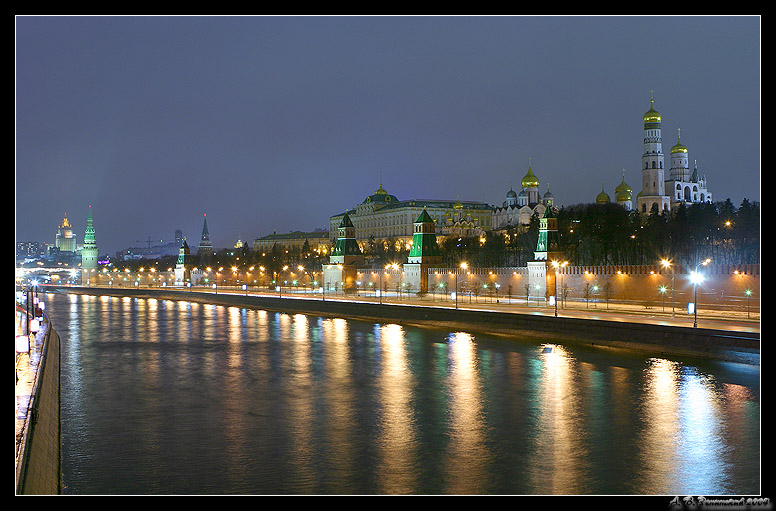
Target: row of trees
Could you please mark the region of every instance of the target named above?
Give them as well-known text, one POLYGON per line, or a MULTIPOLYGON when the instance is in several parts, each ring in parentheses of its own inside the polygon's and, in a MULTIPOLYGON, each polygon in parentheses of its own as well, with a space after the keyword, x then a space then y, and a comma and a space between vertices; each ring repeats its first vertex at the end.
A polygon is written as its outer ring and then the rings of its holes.
MULTIPOLYGON (((756 264, 760 262, 760 203, 744 200, 737 209, 729 200, 714 204, 679 205, 668 214, 660 214, 656 209, 646 216, 633 211, 628 211, 616 204, 582 204, 561 208, 557 213, 560 242, 565 258, 573 265, 649 265, 667 257, 680 264, 691 265, 709 257, 717 264, 756 264)), ((513 229, 488 233, 484 243, 478 238, 448 238, 440 243, 446 264, 454 265, 463 259, 477 266, 524 266, 533 259, 538 237, 539 219, 534 217, 527 229, 513 229)))
MULTIPOLYGON (((649 265, 667 257, 680 264, 691 265, 709 256, 716 264, 756 264, 760 262, 760 203, 744 200, 737 209, 729 200, 717 204, 678 205, 667 215, 653 211, 646 216, 633 211, 629 212, 617 204, 581 204, 561 208, 557 213, 561 249, 571 265, 649 265)), ((447 237, 439 241, 444 265, 454 266, 463 260, 474 266, 524 266, 533 259, 538 237, 539 219, 534 217, 527 228, 488 232, 485 237, 447 237)), ((219 251, 207 265, 214 267, 264 267, 267 273, 279 272, 285 265, 295 268, 300 264, 310 271, 319 271, 329 258, 310 249, 308 245, 301 247, 283 247, 277 245, 265 253, 257 253, 247 246, 240 249, 219 251)), ((366 263, 379 268, 391 263, 406 261, 409 251, 405 244, 389 240, 369 240, 364 246, 366 263)), ((168 260, 152 262, 159 269, 175 266, 175 257, 168 260)), ((137 266, 148 265, 148 260, 131 263, 137 266)), ((205 265, 193 255, 193 265, 205 265)))

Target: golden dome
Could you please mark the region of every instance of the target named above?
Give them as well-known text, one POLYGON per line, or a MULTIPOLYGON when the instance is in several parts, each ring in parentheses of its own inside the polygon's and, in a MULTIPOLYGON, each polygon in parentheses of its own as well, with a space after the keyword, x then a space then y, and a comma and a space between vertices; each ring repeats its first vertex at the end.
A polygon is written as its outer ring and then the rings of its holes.
POLYGON ((610 197, 606 193, 603 188, 603 183, 602 186, 602 191, 597 195, 596 199, 596 203, 601 204, 610 202, 610 197))
POLYGON ((654 100, 653 97, 650 101, 650 109, 644 114, 643 118, 644 124, 657 124, 661 123, 661 115, 654 108, 654 100))
POLYGON ((621 183, 615 189, 615 195, 616 201, 620 202, 631 201, 632 199, 632 190, 629 186, 625 181, 624 176, 625 172, 623 169, 623 178, 621 183))
POLYGON ((525 188, 534 187, 538 187, 539 183, 538 179, 532 172, 530 162, 529 167, 527 174, 523 178, 521 182, 522 187, 525 188))
POLYGON ((677 153, 681 152, 686 153, 688 152, 687 148, 683 145, 681 144, 680 139, 680 130, 678 130, 679 132, 677 140, 677 144, 672 147, 670 152, 673 153, 677 153))

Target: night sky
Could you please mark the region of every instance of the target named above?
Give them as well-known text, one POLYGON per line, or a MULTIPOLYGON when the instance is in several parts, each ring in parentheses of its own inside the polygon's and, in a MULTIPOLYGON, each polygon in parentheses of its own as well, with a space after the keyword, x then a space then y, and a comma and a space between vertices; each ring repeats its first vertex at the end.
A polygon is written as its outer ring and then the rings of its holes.
POLYGON ((273 233, 328 229, 328 218, 355 206, 380 186, 400 199, 473 200, 500 206, 511 184, 517 191, 530 163, 544 194, 548 183, 558 206, 592 202, 603 186, 612 198, 624 170, 634 194, 641 190, 642 118, 654 90, 655 107, 661 114, 666 168, 678 131, 717 200, 760 200, 761 22, 760 17, 16 17, 16 241, 54 242, 57 227, 66 213, 81 244, 90 204, 101 255, 152 241, 171 241, 179 228, 195 249, 205 213, 216 249, 273 233))

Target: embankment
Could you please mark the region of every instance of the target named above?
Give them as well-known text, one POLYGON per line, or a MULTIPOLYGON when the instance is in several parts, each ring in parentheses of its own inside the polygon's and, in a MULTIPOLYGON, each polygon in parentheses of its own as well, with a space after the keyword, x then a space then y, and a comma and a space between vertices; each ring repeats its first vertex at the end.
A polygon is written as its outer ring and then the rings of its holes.
POLYGON ((36 495, 58 495, 61 491, 60 365, 60 338, 49 322, 43 344, 43 350, 33 388, 16 470, 17 494, 36 495))
POLYGON ((159 289, 53 287, 48 289, 59 292, 96 295, 129 296, 216 304, 291 313, 299 313, 436 328, 459 330, 525 338, 550 339, 570 344, 638 350, 656 355, 690 356, 755 364, 760 364, 760 334, 756 333, 662 325, 633 322, 584 319, 548 316, 539 314, 470 310, 428 306, 374 303, 353 301, 271 297, 221 293, 217 294, 159 289))

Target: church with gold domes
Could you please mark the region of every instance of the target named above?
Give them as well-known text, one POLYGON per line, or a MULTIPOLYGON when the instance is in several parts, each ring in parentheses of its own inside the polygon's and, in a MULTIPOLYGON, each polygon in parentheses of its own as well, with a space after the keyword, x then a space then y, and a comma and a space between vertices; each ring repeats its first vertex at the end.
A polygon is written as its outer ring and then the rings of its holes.
POLYGON ((538 179, 532 171, 532 166, 530 160, 527 172, 521 181, 521 191, 517 194, 512 188, 506 193, 506 198, 501 207, 494 207, 492 224, 494 230, 498 230, 510 228, 518 228, 529 224, 534 213, 540 218, 544 215, 546 208, 554 204, 554 198, 547 185, 547 192, 540 196, 538 179))
MULTIPOLYGON (((622 170, 622 181, 615 189, 615 202, 620 205, 628 211, 633 210, 633 192, 631 187, 625 182, 625 169, 622 170)), ((611 198, 605 191, 604 185, 602 183, 602 190, 596 197, 596 204, 605 204, 611 202, 611 198)))

